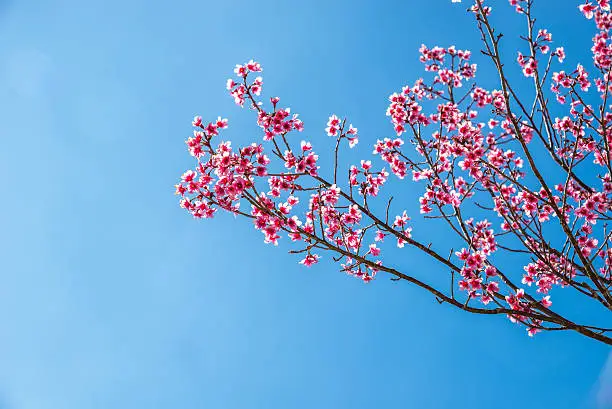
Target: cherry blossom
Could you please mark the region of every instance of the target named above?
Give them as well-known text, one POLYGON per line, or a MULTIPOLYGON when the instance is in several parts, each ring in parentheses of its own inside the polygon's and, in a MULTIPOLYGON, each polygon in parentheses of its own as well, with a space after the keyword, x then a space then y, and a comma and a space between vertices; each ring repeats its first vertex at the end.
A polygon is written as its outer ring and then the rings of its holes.
POLYGON ((197 163, 183 174, 174 188, 181 206, 195 218, 210 218, 226 212, 251 222, 267 245, 287 246, 303 266, 338 264, 340 271, 368 283, 387 276, 428 290, 439 302, 473 313, 505 316, 532 336, 549 331, 570 331, 612 345, 612 329, 562 314, 564 299, 555 296, 568 291, 610 313, 612 309, 612 249, 609 222, 612 218, 612 115, 610 69, 612 65, 612 16, 608 0, 588 1, 578 6, 577 17, 590 21, 594 31, 590 61, 569 67, 563 46, 553 42, 554 34, 535 20, 532 0, 509 0, 510 11, 520 14, 526 32, 517 35, 522 47, 511 54, 490 19, 495 11, 486 0, 474 0, 468 11, 483 42, 484 56, 457 47, 422 45, 418 50, 423 76, 389 94, 386 114, 391 126, 386 134, 361 136, 348 118, 334 113, 318 120, 307 139, 301 136, 305 126, 297 113, 282 104, 279 97, 264 97, 262 66, 253 60, 235 66, 234 76, 225 83, 228 93, 238 106, 250 108, 262 135, 245 146, 233 146, 225 134, 229 120, 214 115, 209 123, 200 116, 192 118, 193 135, 187 138, 187 150, 197 163), (418 253, 431 258, 440 268, 425 272, 411 257, 418 253), (482 70, 494 70, 486 76, 499 79, 491 87, 477 75, 482 70), (342 161, 343 153, 352 148, 358 156, 342 161), (508 74, 518 68, 523 75, 508 74), (435 225, 429 232, 424 223, 435 225))

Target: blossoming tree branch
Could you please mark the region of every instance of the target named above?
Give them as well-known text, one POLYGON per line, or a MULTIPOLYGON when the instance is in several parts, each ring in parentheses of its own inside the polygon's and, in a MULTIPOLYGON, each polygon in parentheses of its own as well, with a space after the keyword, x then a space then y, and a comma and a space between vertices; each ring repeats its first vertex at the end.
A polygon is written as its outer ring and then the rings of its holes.
POLYGON ((226 118, 207 123, 198 116, 193 120, 194 135, 187 140, 188 152, 198 161, 195 169, 185 172, 176 188, 181 206, 197 218, 211 218, 220 210, 243 217, 262 233, 265 243, 292 242, 292 251, 304 266, 312 266, 326 253, 346 273, 367 282, 384 273, 429 291, 437 301, 471 313, 506 316, 532 335, 542 331, 572 331, 612 346, 612 291, 612 249, 610 245, 612 210, 612 87, 610 72, 612 68, 612 16, 608 0, 582 3, 576 13, 595 23, 591 62, 586 66, 564 67, 565 52, 562 47, 553 47, 551 33, 535 24, 532 0, 509 0, 510 4, 525 22, 521 49, 517 55, 504 55, 502 35, 491 25, 492 8, 483 0, 474 0, 468 11, 475 16, 475 25, 481 36, 483 58, 488 59, 497 84, 494 89, 483 89, 475 80, 477 68, 468 50, 422 46, 419 54, 427 75, 390 96, 387 113, 397 137, 375 141, 372 156, 350 166, 343 166, 341 153, 359 143, 358 130, 346 119, 332 114, 324 131, 335 140, 330 167, 322 170, 313 144, 298 137, 304 126, 299 117, 280 105, 279 98, 262 99, 261 64, 252 61, 235 67, 236 78, 227 81, 227 89, 239 106, 252 108, 264 140, 240 148, 220 139, 219 133, 229 125, 226 118), (409 214, 392 199, 390 178, 423 187, 419 213, 444 225, 461 245, 453 249, 444 235, 435 243, 423 242, 412 229, 409 214), (386 253, 418 251, 438 262, 440 269, 428 273, 448 276, 443 287, 416 276, 410 269, 385 260, 386 253), (599 306, 607 322, 579 321, 562 312, 563 297, 553 306, 551 291, 576 293, 572 297, 599 306), (509 262, 509 255, 524 257, 525 263, 509 262), (516 66, 524 76, 509 78, 516 66))

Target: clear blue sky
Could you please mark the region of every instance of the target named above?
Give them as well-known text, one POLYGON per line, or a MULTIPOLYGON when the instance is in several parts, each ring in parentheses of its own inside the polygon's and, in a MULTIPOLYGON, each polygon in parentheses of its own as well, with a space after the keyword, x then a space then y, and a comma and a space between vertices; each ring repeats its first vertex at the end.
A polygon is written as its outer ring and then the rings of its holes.
MULTIPOLYGON (((179 175, 193 164, 182 141, 191 133, 190 120, 196 112, 209 119, 221 115, 230 118, 229 136, 240 145, 261 138, 250 114, 237 109, 223 87, 234 65, 255 57, 263 64, 266 95, 277 95, 304 119, 310 139, 324 138, 324 123, 331 112, 348 115, 360 131, 362 147, 393 132, 384 114, 388 95, 421 74, 416 52, 421 42, 479 49, 471 17, 449 0, 409 1, 310 0, 306 1, 156 1, 0 0, 0 181, 4 192, 0 212, 0 409, 187 408, 251 409, 260 408, 471 408, 606 408, 597 398, 602 382, 612 382, 612 363, 604 370, 609 349, 574 335, 546 334, 532 339, 504 318, 492 319, 468 315, 438 304, 428 295, 408 285, 381 279, 369 286, 344 275, 327 261, 307 270, 281 249, 264 245, 260 234, 249 223, 227 216, 199 223, 178 207, 172 188, 179 175)), ((575 1, 540 0, 540 18, 575 59, 590 45, 591 27, 579 19, 575 1)), ((434 265, 406 254, 407 264, 433 270, 434 265)), ((495 7, 513 17, 505 0, 495 7)), ((409 200, 415 200, 423 186, 414 186, 409 200)))

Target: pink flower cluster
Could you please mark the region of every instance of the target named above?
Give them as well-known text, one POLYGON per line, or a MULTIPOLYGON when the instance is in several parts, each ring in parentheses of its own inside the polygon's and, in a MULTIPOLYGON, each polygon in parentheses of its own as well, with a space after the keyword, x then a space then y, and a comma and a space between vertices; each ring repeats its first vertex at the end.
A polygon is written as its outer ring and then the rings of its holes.
POLYGON ((356 127, 355 129, 351 123, 346 131, 345 128, 345 120, 343 121, 334 114, 330 116, 325 130, 328 136, 337 137, 339 141, 345 138, 348 140, 349 146, 351 148, 355 147, 358 142, 358 131, 356 127))

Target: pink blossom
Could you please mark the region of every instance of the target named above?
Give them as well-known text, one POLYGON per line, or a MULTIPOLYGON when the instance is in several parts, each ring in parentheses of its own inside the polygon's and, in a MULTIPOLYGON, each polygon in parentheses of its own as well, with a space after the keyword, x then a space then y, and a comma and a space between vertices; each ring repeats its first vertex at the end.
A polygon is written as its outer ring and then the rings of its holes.
POLYGON ((578 6, 579 9, 584 15, 587 19, 592 19, 594 15, 594 11, 596 10, 596 6, 589 2, 585 2, 587 3, 578 6))
POLYGON ((319 257, 318 255, 314 254, 308 254, 305 258, 300 261, 300 264, 302 264, 308 267, 312 266, 314 264, 318 263, 319 257))

